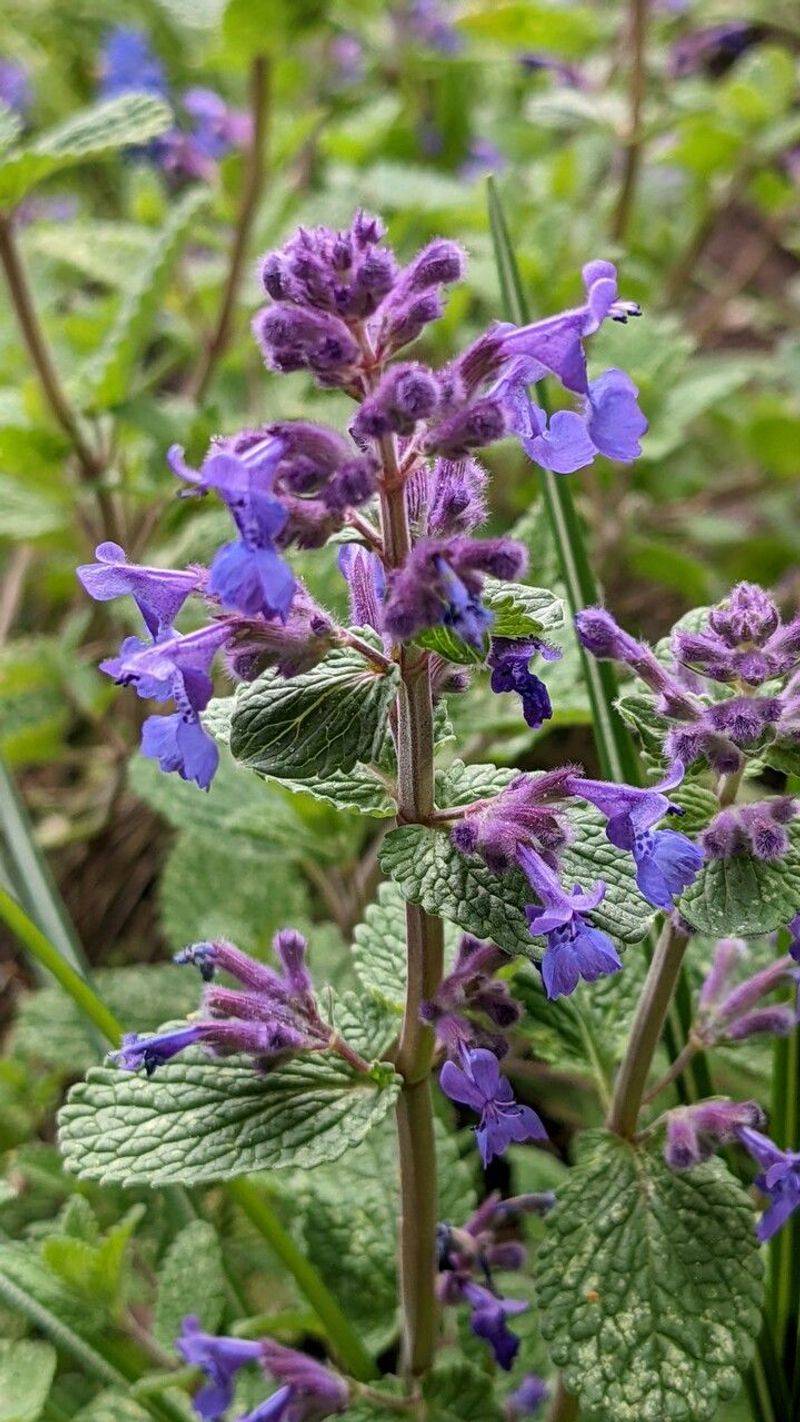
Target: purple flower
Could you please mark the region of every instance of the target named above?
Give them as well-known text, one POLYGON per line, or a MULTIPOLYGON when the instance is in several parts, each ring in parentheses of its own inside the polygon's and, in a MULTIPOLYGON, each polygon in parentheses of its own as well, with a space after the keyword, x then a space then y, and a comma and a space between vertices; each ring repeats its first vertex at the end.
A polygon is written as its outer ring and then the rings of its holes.
POLYGON ((110 99, 129 92, 147 92, 167 98, 168 86, 163 65, 152 51, 148 37, 143 31, 118 25, 106 37, 100 57, 100 93, 102 98, 110 99))
MULTIPOLYGON (((286 320, 289 310, 323 313, 340 319, 348 340, 355 348, 353 360, 357 360, 358 348, 345 323, 369 317, 393 289, 397 274, 397 264, 392 251, 380 245, 386 229, 379 220, 359 209, 348 230, 336 231, 324 227, 299 229, 280 250, 269 253, 262 264, 262 282, 269 297, 281 306, 286 320)), ((331 325, 327 329, 332 332, 337 328, 331 325)))
POLYGON ((480 601, 484 573, 507 579, 514 577, 524 568, 526 555, 522 546, 507 539, 475 540, 464 536, 450 539, 424 539, 413 548, 402 568, 392 574, 383 611, 383 627, 394 640, 409 640, 425 628, 440 625, 451 628, 461 639, 481 651, 493 617, 480 601))
POLYGON ((177 1350, 188 1365, 199 1368, 206 1374, 208 1381, 195 1395, 193 1401, 195 1409, 204 1422, 218 1422, 233 1400, 234 1380, 239 1370, 250 1363, 261 1361, 262 1347, 260 1342, 208 1334, 202 1330, 199 1319, 192 1314, 183 1319, 180 1335, 175 1344, 177 1350))
POLYGON ((240 535, 237 540, 223 546, 215 555, 208 580, 208 592, 218 597, 224 606, 252 615, 287 618, 296 584, 291 570, 275 550, 274 539, 284 528, 288 515, 283 503, 271 495, 275 474, 284 451, 284 442, 276 437, 267 437, 239 455, 224 449, 212 450, 198 472, 186 466, 180 446, 173 446, 167 455, 173 471, 201 492, 214 487, 230 510, 240 535))
POLYGON ((673 635, 672 650, 676 661, 713 680, 725 683, 742 681, 751 686, 759 686, 769 680, 787 675, 796 667, 800 650, 800 620, 783 624, 773 599, 757 585, 744 582, 735 586, 729 596, 710 611, 706 628, 696 631, 678 628, 673 635))
POLYGON ((552 707, 548 690, 544 682, 528 669, 533 656, 541 654, 545 660, 551 661, 561 657, 561 651, 536 638, 521 640, 493 637, 487 665, 491 668, 491 690, 496 693, 516 692, 521 698, 524 720, 528 726, 535 729, 552 716, 552 707))
POLYGON ((702 711, 670 671, 661 663, 647 643, 637 640, 619 626, 612 614, 603 607, 596 606, 584 609, 575 615, 575 625, 581 644, 597 659, 618 661, 630 667, 659 696, 659 708, 667 714, 698 720, 702 711))
POLYGON ((506 955, 493 944, 481 942, 470 935, 464 935, 461 940, 455 962, 450 972, 445 976, 433 998, 421 1003, 420 1017, 435 1028, 437 1039, 452 1058, 459 1059, 464 1047, 485 1047, 501 1057, 507 1049, 507 1041, 501 1034, 519 1020, 521 1008, 511 996, 507 985, 493 976, 507 961, 506 955))
POLYGON ((487 1288, 472 1281, 464 1285, 463 1294, 471 1307, 470 1326, 474 1334, 488 1343, 499 1366, 506 1371, 510 1371, 520 1346, 520 1339, 508 1327, 506 1320, 526 1311, 530 1306, 526 1301, 503 1298, 496 1295, 487 1288))
POLYGON ((470 142, 466 158, 458 170, 458 175, 464 182, 473 182, 489 173, 500 173, 507 167, 507 159, 499 147, 490 140, 478 136, 470 142))
POLYGON ((788 930, 790 937, 789 953, 795 962, 800 963, 800 913, 798 913, 792 919, 788 925, 788 930))
POLYGON ((230 674, 238 680, 252 681, 266 668, 274 666, 282 677, 290 678, 314 667, 327 653, 336 642, 334 626, 329 617, 298 580, 289 614, 285 622, 266 621, 262 616, 251 619, 230 619, 231 636, 226 645, 225 660, 230 674))
POLYGON ((764 861, 780 860, 788 851, 791 844, 785 827, 798 813, 798 803, 787 796, 773 799, 724 809, 718 813, 703 832, 702 841, 706 855, 710 858, 727 859, 737 854, 749 853, 764 861))
POLYGON ((350 616, 354 626, 371 627, 376 631, 380 629, 382 618, 382 604, 385 593, 386 582, 383 564, 377 555, 353 543, 341 545, 338 556, 338 567, 348 585, 350 616))
POLYGON ((33 96, 29 75, 26 66, 0 58, 0 102, 16 113, 24 115, 32 103, 33 96))
POLYGON ((723 1098, 713 1098, 692 1106, 679 1107, 667 1113, 666 1141, 664 1154, 667 1164, 674 1170, 688 1169, 710 1158, 719 1146, 732 1143, 737 1139, 742 1128, 762 1127, 766 1122, 762 1108, 754 1101, 738 1102, 723 1098))
POLYGON ((740 20, 731 20, 691 31, 679 39, 673 46, 669 57, 668 72, 672 78, 681 78, 704 71, 713 76, 719 76, 725 73, 745 51, 764 37, 764 27, 740 20))
POLYGON ((486 473, 476 461, 470 458, 457 460, 437 459, 432 470, 424 469, 416 480, 410 481, 409 492, 413 492, 416 487, 427 511, 427 525, 430 536, 441 537, 470 532, 486 518, 485 488, 487 481, 486 473))
POLYGON ((124 1034, 119 1050, 109 1053, 109 1059, 125 1071, 136 1071, 143 1066, 148 1077, 161 1065, 188 1048, 201 1042, 204 1036, 203 1023, 193 1025, 146 1037, 134 1033, 124 1034))
POLYGON ((556 78, 569 87, 580 89, 587 89, 588 85, 585 77, 578 66, 558 59, 548 53, 530 51, 519 56, 519 62, 522 68, 530 73, 536 73, 545 71, 552 73, 556 78))
POLYGON ((800 1204, 800 1152, 782 1151, 766 1136, 755 1130, 743 1126, 738 1132, 738 1138, 762 1169, 756 1179, 756 1186, 770 1198, 770 1205, 760 1220, 757 1233, 761 1242, 768 1240, 785 1224, 800 1204))
POLYGON ((586 893, 576 884, 570 894, 565 891, 555 874, 540 856, 522 845, 517 852, 518 861, 541 902, 541 906, 529 905, 525 910, 532 936, 545 935, 547 947, 540 967, 547 997, 554 998, 571 994, 581 978, 590 982, 621 969, 622 963, 609 936, 589 923, 584 915, 597 907, 605 893, 605 885, 599 881, 586 893))
POLYGON ((247 113, 230 108, 219 94, 209 88, 195 87, 185 91, 182 100, 183 108, 193 121, 194 125, 192 136, 195 144, 209 159, 217 160, 235 148, 245 148, 252 139, 252 121, 247 113))
POLYGON ((558 411, 548 418, 545 412, 531 401, 527 388, 537 373, 529 360, 522 359, 513 363, 495 387, 493 393, 502 397, 513 429, 520 439, 527 454, 537 464, 558 474, 567 474, 592 463, 598 453, 616 462, 633 462, 641 453, 640 438, 649 426, 637 403, 638 391, 626 373, 616 368, 610 369, 599 378, 589 383, 582 411, 558 411))
POLYGON ((703 982, 697 1003, 702 1014, 715 1008, 727 990, 736 967, 747 957, 748 951, 745 941, 737 938, 725 938, 717 941, 710 970, 703 982))
POLYGON ((456 54, 463 45, 462 37, 447 15, 442 0, 405 0, 404 4, 394 6, 392 14, 400 38, 444 54, 456 54))
POLYGON ((281 1385, 275 1394, 242 1418, 239 1422, 319 1422, 326 1417, 346 1411, 349 1400, 349 1389, 344 1379, 320 1363, 304 1354, 284 1346, 269 1338, 260 1341, 262 1367, 281 1385))
POLYGON ((680 809, 670 803, 664 791, 675 788, 683 779, 684 767, 677 761, 658 785, 642 789, 613 783, 576 778, 571 783, 572 793, 586 800, 607 817, 606 834, 612 844, 632 853, 636 866, 637 884, 644 897, 656 907, 670 909, 676 897, 694 880, 703 862, 703 854, 685 835, 669 830, 657 830, 653 828, 666 814, 681 814, 680 809))
POLYGON ((549 856, 555 862, 555 854, 568 840, 566 820, 557 812, 559 803, 570 796, 569 781, 574 772, 573 767, 567 766, 542 774, 520 774, 498 795, 475 806, 453 828, 452 841, 463 854, 479 853, 494 872, 502 873, 515 862, 519 845, 533 843, 541 853, 549 856))
POLYGON ((351 428, 356 439, 379 439, 393 433, 406 436, 413 433, 419 421, 431 417, 437 405, 439 396, 438 386, 432 371, 421 364, 408 362, 392 366, 382 377, 376 389, 362 404, 351 428))
POLYGON ((95 549, 96 563, 79 566, 76 571, 78 578, 89 595, 99 601, 108 601, 124 595, 133 596, 154 639, 170 627, 187 597, 202 587, 205 576, 199 568, 181 571, 129 564, 123 549, 115 542, 103 542, 95 549))
POLYGON ((484 1166, 497 1155, 502 1155, 512 1142, 548 1139, 539 1116, 530 1107, 516 1103, 510 1083, 501 1075, 498 1060, 489 1050, 480 1049, 465 1049, 462 1055, 462 1068, 447 1060, 443 1066, 439 1077, 442 1090, 454 1101, 467 1106, 479 1114, 480 1120, 476 1131, 477 1141, 484 1166))
POLYGON ((516 1419, 535 1415, 547 1400, 550 1394, 549 1388, 543 1379, 536 1374, 530 1373, 525 1376, 517 1389, 506 1396, 505 1403, 506 1413, 511 1422, 516 1422, 516 1419))

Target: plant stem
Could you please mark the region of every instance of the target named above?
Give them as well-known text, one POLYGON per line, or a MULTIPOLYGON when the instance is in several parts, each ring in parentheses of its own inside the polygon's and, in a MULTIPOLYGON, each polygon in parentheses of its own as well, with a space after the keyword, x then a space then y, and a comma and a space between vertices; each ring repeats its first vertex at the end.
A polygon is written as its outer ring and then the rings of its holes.
POLYGON ((643 145, 642 124, 642 112, 646 91, 646 44, 649 14, 649 0, 630 0, 628 27, 628 43, 630 50, 629 99, 628 129, 626 135, 622 179, 611 228, 613 239, 621 242, 625 238, 632 211, 641 163, 643 145))
POLYGON ((266 154, 271 71, 270 61, 263 55, 252 59, 249 80, 249 105, 252 122, 252 136, 247 155, 245 176, 228 269, 215 327, 206 344, 202 358, 191 382, 188 393, 196 403, 202 402, 220 359, 228 346, 248 252, 250 235, 264 189, 267 169, 266 154))
POLYGON ((74 968, 28 916, 12 896, 4 889, 0 887, 0 917, 33 957, 52 974, 84 1014, 114 1047, 119 1046, 123 1033, 121 1025, 83 977, 74 968))
POLYGON ((105 537, 117 541, 122 537, 118 513, 112 495, 97 484, 104 471, 104 460, 87 440, 81 422, 64 389, 50 348, 36 310, 28 277, 15 234, 13 214, 0 214, 0 258, 18 326, 51 413, 73 446, 82 481, 94 491, 105 537))
POLYGON ((630 1139, 635 1133, 647 1079, 682 965, 690 934, 668 918, 665 922, 652 959, 629 1037, 626 1053, 617 1075, 611 1107, 607 1120, 607 1129, 630 1139))
POLYGON ((562 1378, 559 1378, 551 1405, 548 1422, 575 1422, 579 1414, 578 1402, 574 1395, 567 1393, 562 1378))
MULTIPOLYGON (((400 1284, 403 1313, 403 1367, 409 1377, 425 1373, 432 1363, 436 1335, 437 1303, 435 1295, 435 1235, 437 1219, 436 1160, 430 1080, 435 1040, 433 1030, 420 1019, 420 1004, 437 991, 443 971, 443 927, 441 921, 427 914, 419 905, 406 904, 407 987, 404 1014, 396 1065, 404 1081, 396 1109, 401 1191, 400 1247, 400 1284)), ((401 685, 397 715, 398 817, 403 824, 425 821, 434 809, 434 749, 433 710, 427 654, 406 646, 400 652, 401 685)), ((404 488, 397 484, 397 459, 393 440, 381 443, 388 486, 381 493, 382 535, 388 567, 397 567, 405 560, 411 545, 404 488)))
POLYGON ((227 1182, 227 1192, 239 1206, 289 1272, 323 1324, 327 1338, 338 1360, 346 1370, 360 1381, 367 1381, 378 1375, 375 1365, 334 1298, 312 1264, 305 1257, 279 1219, 267 1197, 251 1180, 242 1177, 227 1182))
POLYGON ((646 1104, 655 1098, 681 1075, 697 1053, 703 1050, 702 1044, 694 1037, 690 1037, 676 1057, 668 1070, 664 1075, 642 1098, 642 1104, 646 1104))

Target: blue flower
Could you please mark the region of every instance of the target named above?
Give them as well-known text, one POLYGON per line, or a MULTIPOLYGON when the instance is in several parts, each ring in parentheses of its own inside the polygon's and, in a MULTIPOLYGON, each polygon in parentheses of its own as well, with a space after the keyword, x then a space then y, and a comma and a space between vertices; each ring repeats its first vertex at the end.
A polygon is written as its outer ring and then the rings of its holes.
POLYGON ((666 814, 681 814, 679 807, 672 805, 664 792, 677 786, 683 778, 684 767, 679 761, 674 763, 666 777, 656 786, 641 788, 575 777, 570 784, 572 793, 586 800, 607 816, 606 834, 612 844, 632 853, 636 866, 637 884, 644 897, 656 907, 671 909, 676 897, 693 882, 703 863, 703 852, 684 835, 671 830, 657 830, 653 828, 666 814))
POLYGON ((132 595, 154 639, 171 625, 189 595, 201 588, 203 575, 200 569, 180 571, 128 563, 123 549, 115 542, 103 542, 95 549, 96 563, 78 566, 77 576, 87 592, 97 601, 108 601, 124 595, 132 595))
POLYGON ((463 1294, 472 1307, 470 1326, 474 1334, 488 1343, 499 1366, 506 1371, 510 1371, 520 1346, 520 1338, 509 1329, 506 1320, 527 1310, 529 1305, 526 1301, 503 1298, 492 1293, 487 1287, 468 1281, 463 1287, 463 1294))
POLYGON ((194 1396, 194 1407, 204 1422, 215 1422, 222 1417, 233 1399, 235 1377, 240 1369, 250 1363, 259 1361, 263 1355, 260 1342, 212 1335, 203 1331, 198 1317, 191 1315, 184 1318, 180 1336, 176 1341, 175 1347, 188 1365, 200 1368, 209 1380, 194 1396))
POLYGON ((556 875, 534 851, 522 844, 517 851, 518 861, 539 898, 542 906, 527 905, 525 911, 532 936, 545 935, 548 945, 541 964, 542 979, 548 996, 553 999, 573 993, 581 978, 590 982, 621 969, 622 964, 610 937, 587 921, 584 915, 598 906, 605 894, 605 885, 598 881, 588 893, 576 885, 570 893, 564 890, 556 875))
POLYGON ((111 99, 128 92, 146 92, 166 97, 169 92, 164 67, 152 50, 147 35, 138 29, 118 26, 107 35, 100 57, 100 94, 102 98, 111 99))
POLYGON ((506 1411, 510 1419, 515 1419, 535 1415, 549 1396, 549 1388, 543 1379, 536 1374, 531 1373, 526 1375, 517 1389, 506 1396, 505 1403, 506 1411))
POLYGON ((756 1178, 756 1186, 770 1198, 770 1204, 760 1220, 757 1233, 760 1241, 767 1241, 780 1230, 800 1205, 800 1152, 782 1151, 770 1139, 759 1132, 745 1126, 738 1131, 738 1138, 761 1168, 761 1172, 756 1178))
POLYGON ((109 1054, 109 1059, 125 1071, 136 1071, 143 1067, 149 1077, 160 1066, 181 1052, 201 1041, 203 1037, 202 1024, 197 1024, 142 1038, 136 1033, 126 1034, 118 1051, 109 1054))
POLYGON ((482 1048, 466 1048, 462 1053, 462 1068, 449 1060, 443 1065, 439 1079, 442 1090, 454 1101, 468 1106, 481 1117, 475 1134, 484 1166, 495 1156, 503 1154, 512 1142, 547 1139, 546 1131, 534 1109, 516 1102, 510 1083, 501 1075, 498 1060, 492 1052, 482 1048))
POLYGON ((490 688, 494 693, 516 692, 521 698, 524 719, 528 726, 535 729, 552 716, 552 706, 548 690, 544 682, 528 668, 533 655, 541 654, 545 660, 555 660, 561 657, 561 651, 536 638, 521 640, 496 637, 492 639, 488 663, 491 670, 490 688))

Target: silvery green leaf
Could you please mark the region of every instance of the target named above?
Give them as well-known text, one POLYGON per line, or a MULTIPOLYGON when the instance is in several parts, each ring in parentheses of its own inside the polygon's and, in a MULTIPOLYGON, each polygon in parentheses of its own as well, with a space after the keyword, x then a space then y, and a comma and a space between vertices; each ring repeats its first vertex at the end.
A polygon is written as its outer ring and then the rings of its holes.
POLYGON ((172 1349, 180 1331, 183 1318, 188 1314, 197 1315, 205 1332, 216 1333, 222 1321, 225 1304, 225 1275, 220 1244, 214 1227, 205 1220, 197 1219, 185 1226, 174 1239, 166 1253, 158 1271, 158 1287, 152 1329, 154 1337, 167 1349, 172 1349))
POLYGON ((13 1340, 0 1340, 0 1422, 37 1422, 46 1402, 55 1371, 57 1360, 56 1351, 49 1343, 26 1339, 13 1340))
POLYGON ((787 924, 797 911, 800 900, 800 825, 789 826, 790 848, 783 858, 772 861, 761 860, 748 853, 739 853, 728 859, 707 859, 697 877, 679 900, 679 910, 696 931, 716 937, 733 935, 745 937, 770 933, 787 924))

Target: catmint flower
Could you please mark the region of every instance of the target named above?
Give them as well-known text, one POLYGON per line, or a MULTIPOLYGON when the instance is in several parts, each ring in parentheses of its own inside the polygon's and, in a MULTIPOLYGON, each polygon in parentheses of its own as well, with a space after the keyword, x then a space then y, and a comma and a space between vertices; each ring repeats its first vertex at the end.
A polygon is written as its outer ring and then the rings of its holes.
POLYGON ((714 77, 722 76, 746 50, 765 36, 765 27, 740 20, 731 20, 690 31, 675 42, 670 52, 667 69, 669 76, 677 79, 704 72, 714 77))
POLYGON ((291 303, 296 310, 312 310, 341 318, 343 322, 358 321, 371 315, 395 286, 397 266, 393 253, 380 245, 385 230, 381 221, 359 209, 348 230, 336 231, 324 227, 299 229, 280 250, 269 253, 262 266, 262 282, 267 293, 275 303, 291 303))
POLYGON ((517 1419, 536 1415, 550 1396, 550 1389, 544 1380, 535 1373, 526 1374, 518 1388, 505 1397, 505 1413, 510 1422, 517 1422, 517 1419))
POLYGON ((493 637, 487 662, 491 670, 490 687, 494 693, 516 692, 520 696, 524 720, 529 727, 536 729, 552 716, 552 706, 548 690, 544 682, 531 671, 529 665, 532 658, 538 654, 548 661, 560 659, 562 652, 536 637, 523 640, 493 637))
POLYGON ((703 862, 703 853, 684 835, 668 829, 657 830, 653 827, 666 815, 682 813, 679 807, 672 805, 664 792, 676 787, 683 780, 684 766, 677 761, 658 785, 641 789, 636 787, 575 777, 570 786, 571 792, 592 804, 607 817, 606 834, 611 843, 632 853, 636 866, 637 885, 645 898, 656 907, 670 909, 679 894, 693 882, 703 862))
POLYGON ((438 385, 432 371, 418 363, 404 363, 390 367, 381 379, 377 389, 363 403, 352 425, 355 439, 380 438, 393 433, 405 436, 412 434, 419 422, 430 417, 436 408, 439 396, 438 385))
POLYGON ((435 1028, 438 1041, 443 1045, 448 1055, 457 1059, 464 1047, 475 1046, 486 1047, 500 1057, 508 1049, 504 1036, 486 1029, 485 1018, 502 1033, 515 1024, 521 1015, 520 1005, 512 998, 506 983, 496 980, 494 973, 508 961, 506 955, 493 944, 483 942, 467 934, 462 937, 453 967, 442 981, 433 999, 423 1002, 420 1008, 420 1017, 435 1028))
POLYGON ((341 545, 338 555, 338 567, 347 582, 351 620, 354 626, 370 627, 379 631, 382 618, 382 605, 386 587, 385 573, 382 561, 377 555, 353 543, 341 545))
POLYGON ((441 0, 407 0, 404 4, 393 7, 392 18, 400 40, 417 44, 443 54, 455 54, 463 47, 463 38, 447 16, 441 0))
POLYGON ((23 117, 33 102, 33 94, 29 75, 26 66, 0 58, 0 103, 23 117))
POLYGON ((726 992, 736 968, 748 955, 747 945, 741 938, 725 938, 717 941, 711 967, 701 987, 698 1003, 701 1013, 705 1013, 716 1007, 726 992))
POLYGON ((526 1301, 499 1297, 484 1286, 470 1281, 464 1285, 463 1294, 471 1309, 470 1326, 473 1333, 488 1343, 498 1365, 505 1371, 510 1371, 520 1347, 520 1339, 508 1328, 507 1319, 526 1311, 530 1307, 526 1301))
POLYGON ((467 643, 481 650, 493 617, 480 602, 484 573, 506 580, 515 577, 525 568, 526 554, 523 546, 507 538, 476 540, 461 536, 445 540, 428 539, 420 541, 412 550, 402 568, 391 575, 383 613, 383 628, 396 640, 408 640, 425 628, 440 625, 448 626, 467 643))
POLYGON ((544 411, 532 402, 527 387, 536 376, 535 366, 525 359, 514 363, 493 389, 495 396, 502 395, 514 433, 519 437, 526 452, 534 462, 553 472, 566 474, 591 464, 598 453, 617 462, 632 462, 641 455, 640 437, 647 431, 648 424, 637 404, 638 391, 625 372, 614 367, 588 385, 581 412, 561 410, 548 417, 544 411))
POLYGON ((788 833, 784 827, 797 815, 800 805, 789 797, 777 797, 773 799, 724 809, 718 813, 703 832, 702 841, 707 858, 726 859, 741 853, 751 853, 757 858, 767 861, 780 860, 788 851, 790 844, 788 833))
POLYGON ((229 620, 231 635, 225 647, 225 664, 233 677, 239 680, 252 681, 266 668, 274 666, 282 677, 290 678, 314 667, 336 643, 336 631, 330 618, 308 593, 303 585, 297 582, 291 609, 285 622, 266 621, 262 618, 229 620))
MULTIPOLYGON (((798 971, 791 956, 786 954, 757 972, 740 984, 714 1004, 712 1022, 715 1032, 718 1036, 721 1027, 726 1035, 732 1035, 732 1027, 746 1015, 751 1015, 753 1009, 766 995, 787 983, 797 983, 798 971)), ((746 1031, 737 1035, 750 1035, 746 1031)), ((794 1011, 793 1016, 797 1021, 797 1015, 794 1011)))
POLYGON ((267 617, 287 617, 295 588, 292 571, 275 549, 274 540, 283 530, 288 516, 284 504, 270 494, 276 471, 284 450, 283 441, 275 436, 268 438, 239 455, 224 449, 212 450, 198 472, 186 466, 181 448, 174 445, 167 456, 173 471, 200 491, 214 488, 230 510, 239 532, 239 538, 221 547, 212 562, 208 582, 208 592, 219 598, 223 606, 252 615, 260 613, 267 617))
POLYGON ((666 1143, 664 1153, 667 1164, 674 1170, 686 1170, 710 1158, 718 1147, 735 1141, 742 1127, 763 1127, 766 1118, 760 1106, 755 1101, 737 1102, 723 1098, 713 1098, 695 1105, 675 1108, 667 1113, 666 1143))
POLYGON ((795 962, 800 963, 800 913, 798 913, 792 919, 788 925, 788 930, 790 937, 789 953, 795 962))
POLYGON ((374 328, 374 342, 378 355, 382 357, 395 352, 415 340, 426 326, 440 317, 443 312, 442 287, 462 279, 465 267, 464 253, 458 245, 445 239, 436 239, 421 250, 410 264, 401 271, 393 288, 381 305, 371 323, 374 328))
POLYGON ((744 582, 737 585, 726 599, 710 610, 707 627, 695 633, 678 627, 672 637, 672 651, 677 661, 714 681, 725 683, 740 682, 756 687, 772 679, 785 676, 795 668, 800 654, 800 618, 784 625, 773 599, 757 585, 744 582))
POLYGON ((755 1184, 771 1201, 759 1223, 757 1232, 760 1242, 768 1241, 788 1220, 800 1204, 800 1152, 782 1151, 766 1136, 751 1128, 743 1127, 738 1132, 738 1139, 761 1168, 755 1184))
MULTIPOLYGON (((591 655, 601 660, 615 660, 628 666, 659 696, 659 708, 667 714, 690 720, 700 720, 701 708, 686 692, 674 676, 658 659, 647 643, 638 640, 622 629, 607 609, 596 606, 584 609, 576 614, 574 620, 580 642, 591 655)), ((686 757, 675 754, 672 758, 687 761, 686 757)))
POLYGON ((453 1101, 470 1107, 481 1117, 475 1133, 484 1167, 497 1155, 502 1155, 512 1142, 547 1139, 546 1131, 534 1109, 516 1102, 510 1083, 502 1076, 496 1056, 487 1049, 468 1049, 462 1050, 460 1067, 451 1061, 444 1062, 439 1079, 441 1088, 453 1101))
POLYGON ((521 774, 515 777, 500 794, 479 804, 456 823, 452 831, 453 844, 464 854, 479 853, 494 872, 501 873, 516 862, 518 849, 521 845, 532 844, 555 863, 554 855, 568 840, 568 829, 566 821, 558 809, 559 803, 569 797, 569 779, 575 768, 568 766, 540 774, 521 774))
POLYGON ((457 460, 437 459, 431 471, 423 471, 428 532, 435 537, 450 536, 461 533, 469 533, 485 520, 487 512, 485 494, 487 479, 486 473, 476 461, 470 458, 457 460))
POLYGON ((89 595, 99 601, 108 601, 127 594, 133 597, 153 638, 169 629, 188 596, 203 587, 204 575, 202 570, 196 568, 183 571, 129 564, 123 549, 115 542, 103 542, 95 549, 96 563, 79 566, 76 571, 78 578, 89 595))
POLYGON ((280 374, 305 369, 310 371, 322 385, 349 387, 355 381, 360 355, 359 345, 345 323, 333 314, 279 302, 257 314, 253 322, 253 331, 268 367, 280 374))
POLYGON ((554 998, 571 994, 581 978, 590 982, 621 969, 622 964, 612 941, 606 933, 592 926, 584 915, 599 906, 605 894, 605 885, 599 880, 588 892, 575 885, 570 893, 564 889, 553 871, 537 853, 523 845, 517 851, 518 861, 542 904, 525 907, 531 936, 545 935, 547 946, 540 968, 547 997, 554 998))
POLYGON ((199 150, 212 160, 218 160, 234 149, 247 147, 252 139, 252 119, 248 113, 229 107, 223 98, 213 90, 202 87, 192 87, 182 95, 182 107, 193 122, 192 139, 199 150))
POLYGON ((129 92, 147 92, 163 97, 168 96, 168 87, 163 64, 152 51, 148 37, 143 31, 123 26, 117 26, 106 36, 100 58, 100 96, 105 99, 112 99, 129 92))
POLYGON ((206 1422, 215 1422, 222 1417, 233 1400, 235 1378, 240 1369, 253 1362, 260 1362, 262 1357, 261 1342, 209 1334, 202 1330, 199 1318, 190 1314, 183 1319, 180 1335, 175 1343, 177 1351, 187 1364, 198 1368, 205 1373, 208 1381, 194 1396, 193 1405, 199 1416, 206 1422))
POLYGON ((503 438, 509 428, 505 404, 501 399, 486 396, 453 413, 429 430, 424 442, 425 451, 451 460, 460 459, 469 454, 471 450, 489 445, 503 438))
POLYGON ((349 1388, 344 1379, 319 1362, 270 1338, 264 1338, 260 1343, 262 1369, 281 1385, 271 1397, 241 1418, 238 1422, 321 1422, 325 1418, 345 1411, 349 1402, 349 1388))
POLYGON ((502 172, 507 166, 507 160, 501 149, 489 139, 482 137, 476 137, 470 141, 466 157, 459 167, 458 175, 464 182, 474 182, 488 174, 502 172))

